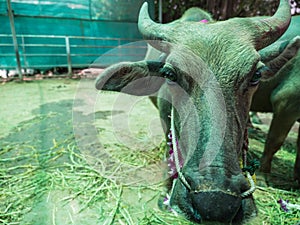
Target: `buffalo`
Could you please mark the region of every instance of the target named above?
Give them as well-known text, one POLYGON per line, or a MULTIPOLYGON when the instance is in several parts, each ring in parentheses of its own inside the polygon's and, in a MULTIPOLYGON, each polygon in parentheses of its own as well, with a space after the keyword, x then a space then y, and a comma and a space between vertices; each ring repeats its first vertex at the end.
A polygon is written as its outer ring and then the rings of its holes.
POLYGON ((245 136, 249 111, 252 97, 257 88, 265 68, 258 51, 276 41, 288 28, 291 18, 288 0, 281 0, 278 9, 272 17, 235 18, 218 22, 185 20, 168 24, 158 24, 151 19, 148 13, 148 4, 144 3, 140 11, 138 25, 140 31, 149 44, 165 54, 158 60, 145 60, 137 62, 123 62, 108 67, 96 80, 96 88, 100 90, 118 91, 133 95, 149 95, 158 108, 167 139, 172 147, 169 153, 176 172, 172 174, 173 182, 167 203, 170 210, 185 216, 190 220, 197 222, 208 221, 215 221, 229 223, 240 223, 256 215, 257 211, 252 195, 255 188, 249 172, 243 173, 240 161, 243 161, 245 136))
MULTIPOLYGON (((300 89, 300 59, 299 55, 300 41, 300 31, 299 27, 300 21, 300 16, 293 16, 288 30, 275 42, 259 51, 262 61, 266 66, 262 76, 266 79, 261 80, 257 90, 253 96, 250 110, 253 112, 271 112, 275 114, 273 118, 266 142, 264 152, 261 161, 260 170, 265 173, 270 173, 271 169, 271 164, 273 156, 279 149, 282 145, 288 133, 292 126, 296 121, 300 122, 300 91, 296 91, 300 89)), ((212 17, 204 11, 200 9, 195 9, 187 11, 181 19, 176 21, 176 23, 189 20, 198 21, 204 20, 209 21, 213 21, 212 17)), ((299 182, 300 180, 300 126, 299 128, 297 142, 297 155, 294 168, 294 179, 299 182)), ((164 56, 161 52, 149 47, 146 58, 149 59, 157 59, 164 56)), ((155 104, 155 98, 151 98, 152 102, 155 104)))
MULTIPOLYGON (((261 160, 260 170, 265 173, 270 173, 271 169, 271 164, 273 156, 279 149, 283 143, 288 133, 295 122, 300 120, 300 53, 298 50, 300 47, 300 16, 294 16, 288 29, 282 37, 276 42, 260 51, 261 59, 269 69, 264 72, 267 79, 262 81, 259 86, 252 99, 251 110, 255 112, 273 112, 273 116, 261 160)), ((295 180, 300 181, 300 127, 299 129, 297 143, 297 154, 294 169, 294 176, 295 180)))

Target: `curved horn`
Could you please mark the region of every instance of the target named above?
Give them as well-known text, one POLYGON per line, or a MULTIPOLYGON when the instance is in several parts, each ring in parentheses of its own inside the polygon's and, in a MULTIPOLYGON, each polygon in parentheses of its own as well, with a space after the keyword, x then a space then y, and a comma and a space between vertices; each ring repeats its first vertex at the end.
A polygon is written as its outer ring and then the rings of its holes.
POLYGON ((149 15, 148 10, 148 3, 146 2, 145 1, 140 10, 138 21, 138 27, 140 32, 141 32, 145 39, 152 40, 162 40, 169 41, 166 35, 168 32, 167 25, 157 23, 152 20, 149 15))
POLYGON ((289 26, 291 20, 291 16, 290 7, 288 0, 281 0, 278 8, 276 12, 272 17, 262 18, 254 18, 252 19, 255 23, 253 28, 254 32, 254 40, 257 51, 269 45, 277 40, 286 31, 289 26))

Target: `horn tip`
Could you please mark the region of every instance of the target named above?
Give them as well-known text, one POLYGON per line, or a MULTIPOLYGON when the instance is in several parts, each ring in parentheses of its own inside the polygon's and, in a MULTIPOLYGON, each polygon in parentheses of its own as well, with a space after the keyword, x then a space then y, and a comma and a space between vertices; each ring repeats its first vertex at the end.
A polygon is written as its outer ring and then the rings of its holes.
POLYGON ((150 17, 149 13, 148 12, 148 2, 144 2, 140 9, 140 10, 138 18, 138 27, 140 31, 142 31, 144 26, 146 22, 144 21, 149 21, 150 17))
POLYGON ((146 8, 144 7, 148 8, 148 3, 149 2, 145 1, 142 6, 142 8, 146 8))
POLYGON ((144 2, 140 9, 139 16, 139 20, 144 18, 141 17, 145 17, 143 16, 148 15, 148 2, 144 2))

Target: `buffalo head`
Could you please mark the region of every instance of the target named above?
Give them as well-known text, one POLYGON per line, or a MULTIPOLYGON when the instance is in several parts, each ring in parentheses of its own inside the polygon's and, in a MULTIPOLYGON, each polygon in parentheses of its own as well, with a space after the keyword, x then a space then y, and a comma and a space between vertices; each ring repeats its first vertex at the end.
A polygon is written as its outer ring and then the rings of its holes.
POLYGON ((197 222, 204 220, 226 222, 240 222, 256 214, 256 209, 251 193, 249 183, 242 172, 239 164, 250 105, 252 96, 258 85, 261 72, 264 66, 260 61, 259 50, 277 40, 285 31, 288 27, 290 22, 290 8, 287 0, 282 0, 276 13, 272 17, 260 18, 235 18, 220 22, 210 22, 206 23, 189 21, 182 21, 177 23, 163 24, 154 23, 149 16, 147 2, 143 5, 140 11, 138 26, 140 31, 152 46, 163 52, 165 56, 162 60, 155 61, 125 62, 114 65, 106 69, 96 80, 96 88, 103 90, 121 91, 133 95, 150 95, 157 98, 157 106, 167 135, 173 122, 172 135, 176 135, 181 156, 183 161, 179 169, 179 177, 173 185, 169 202, 172 209, 197 222))

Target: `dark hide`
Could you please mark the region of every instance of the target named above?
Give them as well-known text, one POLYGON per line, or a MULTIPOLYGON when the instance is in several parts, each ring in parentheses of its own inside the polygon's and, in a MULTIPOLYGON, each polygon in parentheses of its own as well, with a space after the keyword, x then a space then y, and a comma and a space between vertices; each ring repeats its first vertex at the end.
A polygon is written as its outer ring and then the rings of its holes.
POLYGON ((156 62, 145 61, 122 63, 112 66, 103 72, 96 80, 96 89, 117 91, 137 95, 150 95, 154 97, 161 117, 164 121, 166 136, 169 132, 171 107, 174 113, 174 133, 177 137, 179 147, 184 162, 179 172, 183 176, 175 180, 169 200, 169 207, 193 221, 214 221, 239 224, 256 215, 256 209, 252 194, 244 195, 249 190, 250 186, 241 169, 240 161, 249 111, 252 97, 257 88, 264 66, 260 59, 258 51, 277 40, 286 30, 290 22, 290 8, 287 0, 281 0, 280 5, 274 16, 265 18, 234 18, 226 21, 204 23, 186 19, 168 24, 159 24, 152 21, 148 14, 147 3, 143 5, 140 12, 138 25, 141 32, 146 39, 150 39, 149 43, 163 53, 161 60, 156 62))

